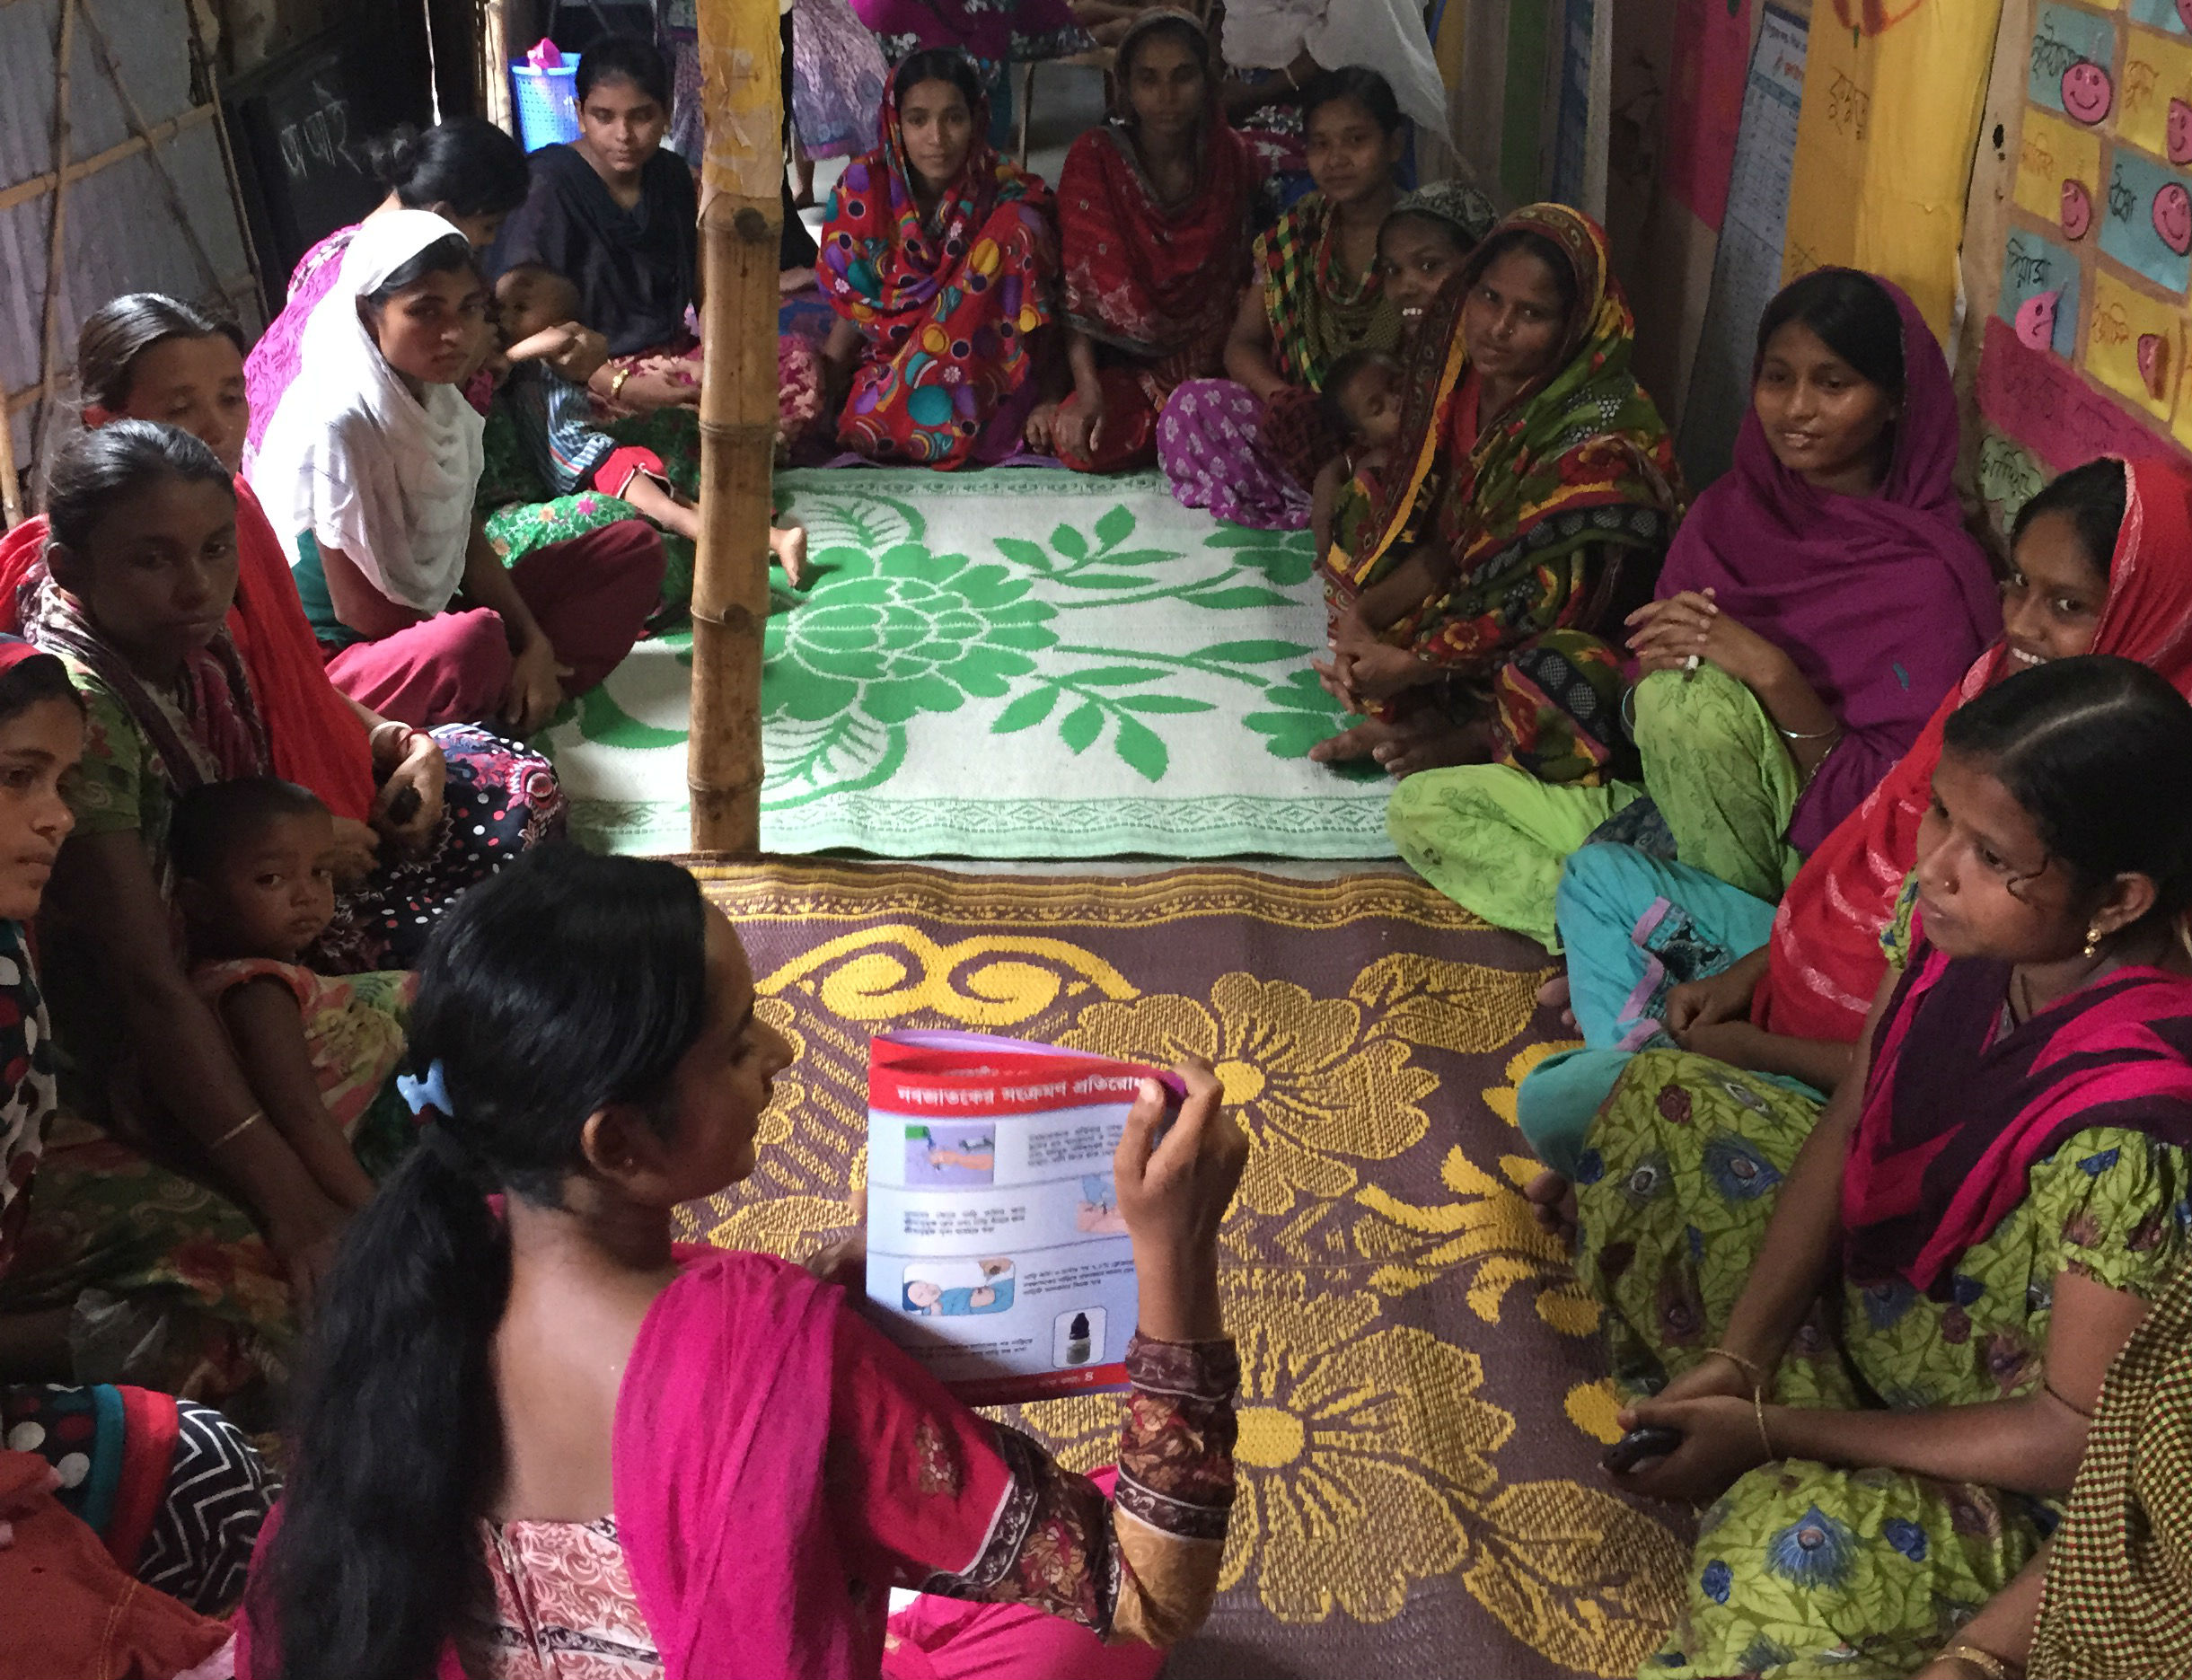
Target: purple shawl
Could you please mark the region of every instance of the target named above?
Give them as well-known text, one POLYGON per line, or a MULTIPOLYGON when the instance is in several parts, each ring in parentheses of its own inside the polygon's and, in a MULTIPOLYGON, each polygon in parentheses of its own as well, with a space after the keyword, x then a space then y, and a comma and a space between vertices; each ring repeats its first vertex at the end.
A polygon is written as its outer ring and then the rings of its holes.
POLYGON ((1889 470, 1878 493, 1860 498, 1820 489, 1779 463, 1754 407, 1744 414, 1731 471, 1700 494, 1676 536, 1658 583, 1659 596, 1712 587, 1721 610, 1784 651, 1845 730, 1798 801, 1789 831, 1790 844, 1807 856, 1910 748, 1946 692, 2002 629, 1999 597, 1985 556, 1968 531, 1950 480, 1959 449, 1959 418, 1949 367, 1924 318, 1902 290, 1879 279, 1904 320, 1905 396, 1889 470))

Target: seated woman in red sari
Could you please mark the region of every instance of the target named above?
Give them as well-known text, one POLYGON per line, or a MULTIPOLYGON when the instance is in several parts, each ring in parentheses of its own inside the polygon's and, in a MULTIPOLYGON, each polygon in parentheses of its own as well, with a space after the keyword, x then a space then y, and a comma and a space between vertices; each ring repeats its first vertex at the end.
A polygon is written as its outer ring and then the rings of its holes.
POLYGON ((239 1676, 791 1676, 855 1680, 980 1672, 1043 1680, 1148 1680, 1209 1610, 1228 1529, 1238 1359, 1220 1315, 1214 1243, 1246 1155, 1207 1062, 1182 1069, 1187 1092, 1161 1142, 1162 1086, 1144 1080, 1113 1162, 1141 1289, 1116 1479, 1108 1493, 1017 1431, 976 1415, 853 1307, 844 1289, 775 1256, 673 1244, 677 1204, 716 1194, 755 1170, 757 1128, 793 1050, 755 1010, 755 987, 735 928, 675 865, 545 849, 466 899, 428 953, 409 1040, 423 1143, 362 1218, 322 1295, 285 1503, 254 1566, 239 1676), (891 1615, 888 1588, 923 1588, 911 1609, 891 1615))
POLYGON ((830 200, 817 274, 839 317, 822 352, 841 445, 876 461, 949 469, 1006 459, 1015 453, 1039 393, 1037 353, 1029 339, 1053 321, 1057 250, 1049 218, 1051 194, 1041 180, 1001 159, 987 139, 988 107, 973 62, 957 51, 928 49, 898 65, 886 89, 878 147, 850 163, 830 200))
POLYGON ((1238 296, 1249 278, 1249 254, 1265 170, 1258 153, 1224 118, 1208 34, 1191 14, 1168 9, 1142 12, 1118 45, 1112 119, 1075 141, 1067 156, 1058 192, 1073 392, 1062 404, 1043 404, 1030 419, 1029 440, 1078 471, 1110 472, 1155 464, 1157 417, 1180 383, 1219 374, 1238 296))

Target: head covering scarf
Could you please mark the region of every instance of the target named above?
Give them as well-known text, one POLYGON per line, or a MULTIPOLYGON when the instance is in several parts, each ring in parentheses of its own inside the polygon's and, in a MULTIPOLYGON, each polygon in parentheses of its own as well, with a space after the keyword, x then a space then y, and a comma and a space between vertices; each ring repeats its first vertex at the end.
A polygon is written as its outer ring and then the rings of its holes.
MULTIPOLYGON (((23 925, 13 921, 0 921, 0 1279, 5 1278, 26 1210, 26 1193, 42 1150, 46 1124, 57 1102, 50 1028, 32 967, 23 925)), ((29 661, 44 656, 43 651, 15 636, 0 637, 0 679, 29 661)))
POLYGON ((1320 391, 1331 363, 1356 349, 1393 350, 1400 341, 1400 317, 1383 290, 1382 278, 1375 261, 1366 273, 1351 276, 1340 271, 1341 250, 1335 209, 1321 190, 1313 190, 1285 212, 1254 243, 1251 261, 1261 280, 1277 372, 1291 385, 1320 391))
POLYGON ((1985 959, 1955 959, 1921 944, 1877 1034, 1859 1125, 1844 1173, 1844 1269, 1860 1286, 1899 1276, 1923 1292, 1941 1284, 1960 1255, 1988 1235, 2027 1196, 2029 1170, 2076 1131, 2108 1126, 2144 1133, 2179 1148, 2192 1147, 2192 981, 2149 966, 2116 968, 2004 1031, 2000 1025, 2013 964, 1985 959))
POLYGON ((441 612, 461 583, 483 459, 483 420, 453 385, 431 384, 417 398, 383 356, 360 313, 359 303, 428 247, 460 232, 443 218, 425 211, 398 210, 362 222, 344 258, 341 275, 306 324, 299 376, 284 397, 250 479, 286 542, 309 533, 321 548, 340 550, 386 598, 423 615, 441 612))
POLYGON ((2097 1415, 2088 1432, 2066 1515, 2054 1535, 2027 1672, 2034 1680, 2152 1680, 2152 1676, 2192 1674, 2192 1265, 2180 1265, 2109 1368, 2097 1415))
POLYGON ((1203 27, 1187 13, 1166 9, 1141 13, 1117 48, 1113 109, 1107 123, 1077 138, 1068 154, 1058 189, 1066 312, 1073 326, 1091 339, 1143 361, 1174 365, 1167 386, 1216 371, 1241 288, 1246 284, 1255 198, 1266 172, 1259 156, 1226 118, 1203 27), (1163 203, 1141 164, 1126 88, 1139 46, 1155 31, 1192 31, 1205 73, 1206 103, 1196 146, 1194 192, 1183 203, 1163 203))
POLYGON ((1916 737, 1934 706, 2001 629, 1999 594, 1984 552, 1968 532, 1952 481, 1960 434, 1956 399, 1946 361, 1916 305, 1891 283, 1866 277, 1888 295, 1900 318, 1904 388, 1888 468, 1875 495, 1848 496, 1818 488, 1776 459, 1755 406, 1743 415, 1731 471, 1699 496, 1670 547, 1657 593, 1712 590, 1721 610, 1787 654, 1845 731, 1803 791, 1791 824, 1790 843, 1807 854, 1869 793, 1916 737))
MULTIPOLYGON (((312 789, 334 814, 363 822, 370 815, 376 791, 368 738, 356 710, 327 678, 323 656, 304 612, 284 550, 246 481, 236 479, 239 571, 236 602, 225 619, 256 712, 264 720, 274 774, 312 789)), ((20 631, 45 571, 46 521, 40 516, 27 521, 0 539, 0 630, 20 631)))
POLYGON ((1050 194, 1042 180, 1001 158, 988 139, 989 101, 978 101, 972 113, 973 140, 960 172, 924 224, 898 114, 899 69, 886 85, 877 148, 851 162, 832 195, 823 231, 818 275, 838 315, 859 328, 870 344, 840 424, 842 441, 867 453, 945 465, 963 461, 999 397, 1019 389, 1033 370, 1025 339, 1052 318, 1049 291, 1056 258, 1049 226, 1050 194))
POLYGON ((1498 214, 1491 200, 1482 192, 1457 179, 1448 179, 1424 185, 1400 197, 1386 219, 1388 225, 1396 216, 1413 215, 1440 221, 1453 229, 1469 250, 1481 243, 1499 222, 1498 214))
MULTIPOLYGON (((2005 644, 1985 651, 1943 700, 1916 742, 1883 780, 1811 853, 1781 900, 1769 946, 1769 967, 1754 993, 1753 1021, 1772 1033, 1825 1041, 1855 1042, 1887 965, 1879 940, 1915 858, 1917 827, 1926 809, 1948 716, 2003 675, 2009 662, 2005 644)), ((2148 665, 2192 699, 2192 464, 2157 457, 2126 464, 2126 510, 2110 563, 2108 593, 2090 652, 2126 657, 2148 665)))
POLYGON ((1555 628, 1596 629, 1617 583, 1611 565, 1579 597, 1563 560, 1589 547, 1646 556, 1656 567, 1681 505, 1671 440, 1655 407, 1630 373, 1634 321, 1610 268, 1605 233, 1592 221, 1567 207, 1539 204, 1519 210, 1493 228, 1486 244, 1510 231, 1528 231, 1549 242, 1569 261, 1576 301, 1551 371, 1498 416, 1483 416, 1465 452, 1457 442, 1466 431, 1462 389, 1471 368, 1462 321, 1466 300, 1484 265, 1482 253, 1444 289, 1420 328, 1410 360, 1395 464, 1351 554, 1333 558, 1342 585, 1357 590, 1378 578, 1415 544, 1434 541, 1449 555, 1457 579, 1444 601, 1428 608, 1413 628, 1417 651, 1435 664, 1463 665, 1486 658, 1530 633, 1555 628))

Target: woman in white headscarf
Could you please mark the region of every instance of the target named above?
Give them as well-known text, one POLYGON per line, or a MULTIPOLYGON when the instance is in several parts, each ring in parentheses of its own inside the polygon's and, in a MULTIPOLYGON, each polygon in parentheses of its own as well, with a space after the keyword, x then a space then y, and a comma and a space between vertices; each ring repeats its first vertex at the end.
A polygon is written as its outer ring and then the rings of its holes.
POLYGON ((408 209, 369 218, 354 238, 336 282, 304 330, 300 375, 285 395, 250 475, 292 559, 292 574, 337 687, 381 715, 426 728, 445 723, 497 721, 522 735, 539 728, 564 698, 599 682, 629 651, 656 603, 665 560, 659 533, 642 521, 625 521, 534 550, 508 568, 487 538, 473 504, 483 466, 481 418, 459 391, 486 344, 488 292, 462 233, 438 215, 408 209))
POLYGON ((1233 83, 1227 90, 1228 112, 1236 120, 1298 90, 1319 71, 1358 66, 1379 71, 1392 86, 1404 112, 1423 131, 1445 142, 1449 133, 1447 93, 1419 6, 1409 0, 1227 0, 1219 43, 1223 61, 1232 69, 1277 72, 1254 84, 1233 83))

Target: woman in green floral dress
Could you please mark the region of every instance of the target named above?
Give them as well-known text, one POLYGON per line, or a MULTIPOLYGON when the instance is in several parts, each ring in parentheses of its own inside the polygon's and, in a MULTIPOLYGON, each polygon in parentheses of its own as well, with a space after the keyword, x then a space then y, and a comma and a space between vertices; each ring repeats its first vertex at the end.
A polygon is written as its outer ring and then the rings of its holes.
POLYGON ((2192 1242, 2192 981, 2161 966, 2181 958, 2172 930, 2192 896, 2192 707, 2149 670, 2117 659, 2057 661, 1999 683, 1950 721, 1911 882, 1907 964, 1884 983, 1855 1072, 1823 1110, 1779 1085, 1700 1056, 1670 1051, 1637 1056, 1594 1122, 1578 1177, 1584 1281, 1609 1306, 1615 1379, 1636 1399, 1622 1424, 1676 1429, 1681 1446, 1622 1478, 1639 1493, 1706 1503, 1683 1614, 1645 1675, 1907 1675, 1924 1667, 2038 1551, 2073 1478, 2107 1366, 2192 1242))

